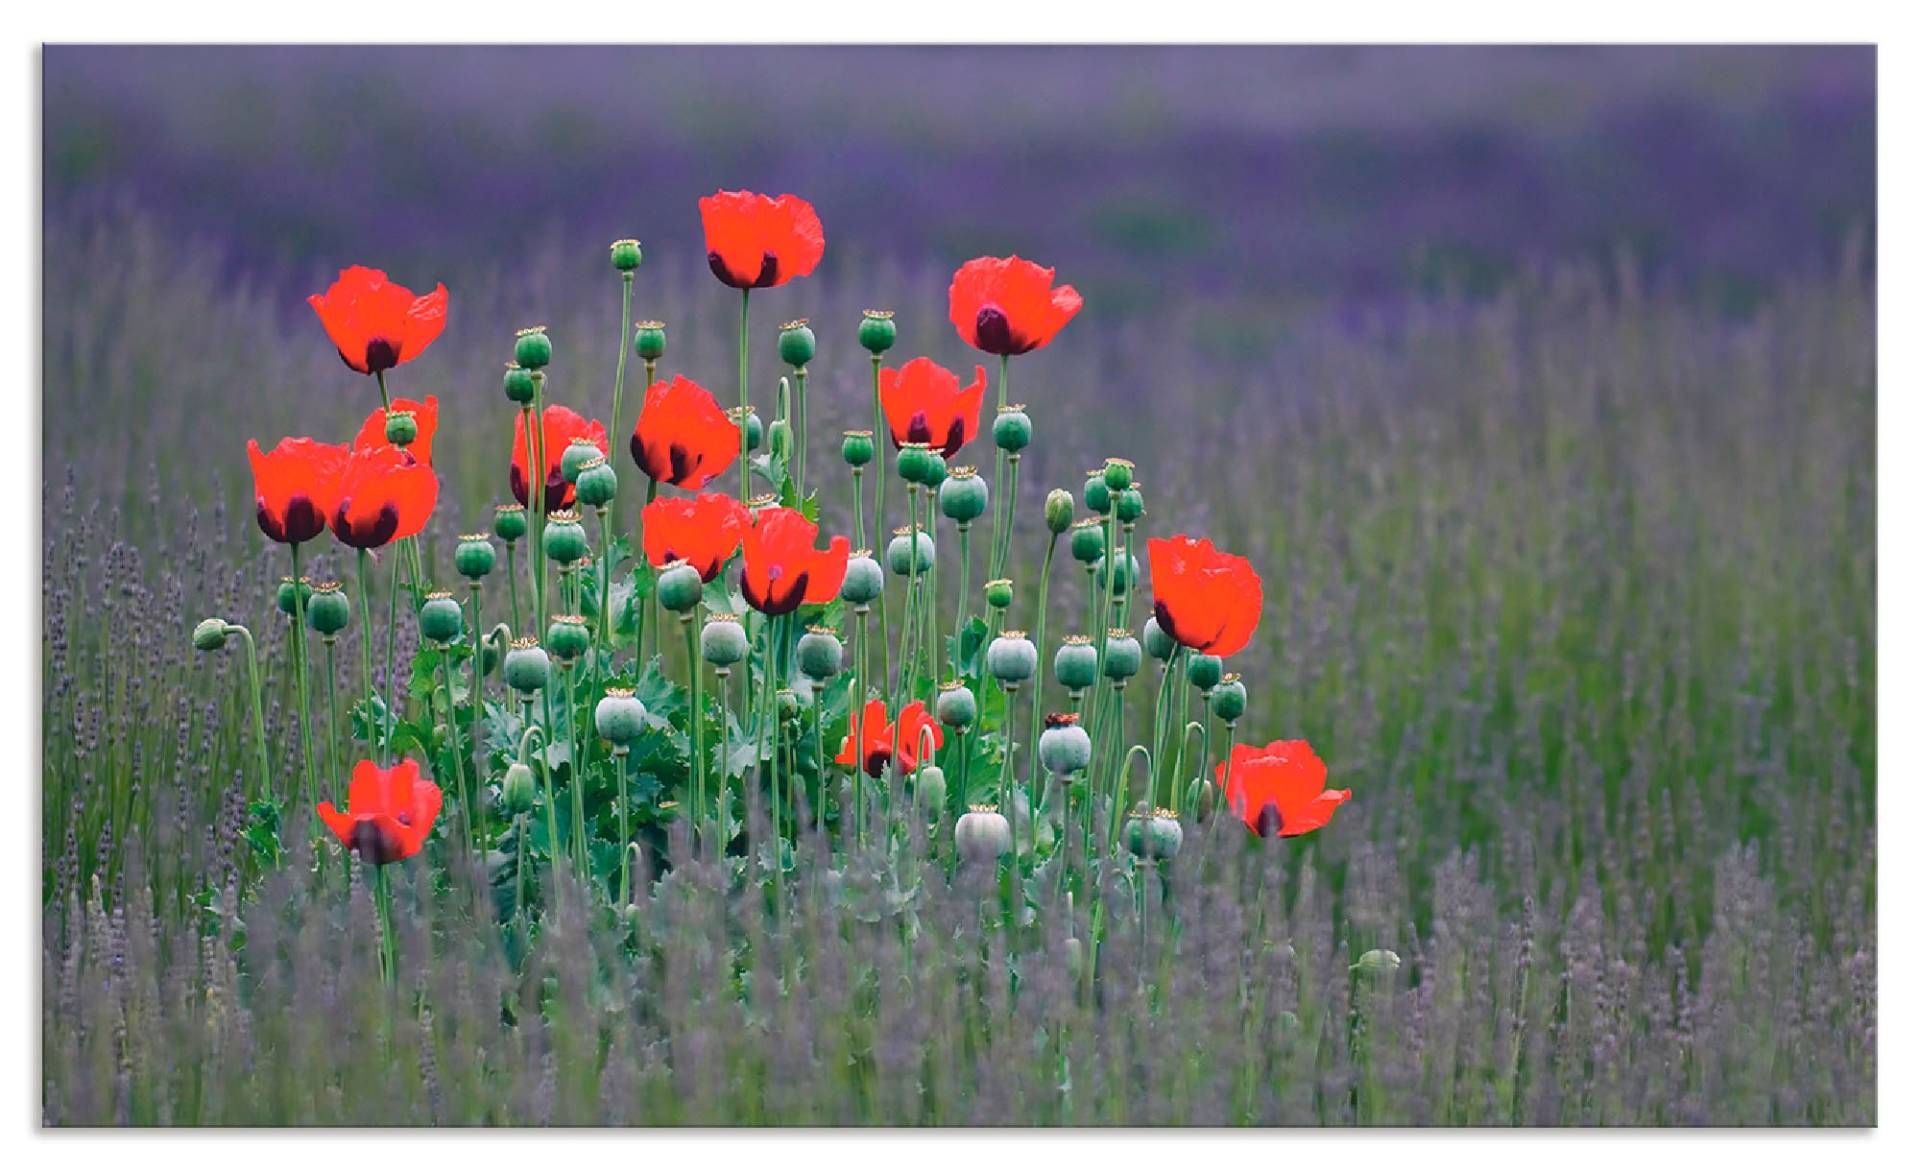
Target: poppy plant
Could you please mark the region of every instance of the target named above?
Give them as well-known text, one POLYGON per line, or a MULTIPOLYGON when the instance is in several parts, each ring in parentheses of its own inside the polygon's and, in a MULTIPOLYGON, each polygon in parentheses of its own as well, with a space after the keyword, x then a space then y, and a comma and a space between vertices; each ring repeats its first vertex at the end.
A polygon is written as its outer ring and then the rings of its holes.
POLYGON ((798 511, 773 505, 760 510, 743 536, 744 562, 740 584, 746 602, 767 616, 787 615, 803 604, 823 604, 836 597, 845 576, 851 546, 845 536, 835 536, 826 550, 815 548, 818 527, 798 511))
POLYGON ((379 374, 419 355, 440 335, 446 323, 447 289, 439 283, 431 293, 417 297, 409 288, 390 282, 385 271, 358 266, 343 269, 326 293, 307 298, 346 365, 361 374, 379 374))
POLYGON ((657 381, 648 390, 629 445, 634 462, 654 481, 696 491, 724 472, 740 453, 739 426, 730 419, 710 392, 691 380, 677 375, 669 381, 657 381))
POLYGON ((680 560, 694 566, 704 583, 712 581, 740 546, 751 519, 745 507, 728 494, 703 493, 695 497, 659 497, 642 508, 643 549, 649 563, 659 569, 680 560))
POLYGON ((1219 551, 1207 540, 1179 535, 1147 541, 1155 617, 1160 629, 1179 644, 1199 652, 1224 658, 1245 648, 1258 624, 1263 603, 1262 582, 1246 558, 1219 551))
POLYGON ((1084 301, 1071 285, 1053 286, 1054 270, 1014 256, 1002 258, 981 257, 968 261, 955 272, 949 288, 950 318, 963 341, 979 350, 1004 357, 1021 354, 1047 345, 1065 324, 1077 314, 1084 301))
POLYGON ((344 847, 358 852, 362 860, 380 867, 418 854, 429 834, 442 805, 442 791, 435 783, 421 776, 419 765, 410 758, 384 770, 368 759, 356 764, 350 784, 347 811, 341 812, 329 801, 317 805, 318 815, 344 847))
MULTIPOLYGON (((393 413, 412 413, 418 432, 405 449, 423 463, 431 464, 432 444, 437 427, 438 411, 438 398, 430 395, 424 403, 405 398, 394 398, 390 407, 393 413)), ((387 437, 388 407, 379 407, 371 412, 351 444, 353 450, 366 450, 390 444, 387 437)))
POLYGON ((340 542, 361 550, 375 549, 422 532, 437 502, 438 479, 432 468, 398 447, 381 447, 366 451, 356 451, 348 455, 340 476, 338 497, 328 522, 340 542))
POLYGON ((974 381, 962 389, 958 376, 926 357, 918 357, 895 369, 881 369, 879 376, 880 399, 896 449, 908 443, 923 443, 950 459, 976 435, 986 386, 986 368, 976 365, 974 381))
MULTIPOLYGON (((850 726, 850 733, 843 741, 836 763, 863 768, 869 776, 880 778, 894 757, 896 727, 888 721, 885 701, 873 698, 867 702, 860 716, 861 727, 857 731, 850 726)), ((935 750, 943 745, 941 727, 928 713, 923 702, 915 701, 901 710, 897 728, 898 761, 903 774, 917 769, 924 731, 931 730, 931 745, 935 750)))
POLYGON ((720 191, 699 200, 710 269, 724 284, 737 289, 769 288, 812 273, 824 253, 824 232, 819 217, 809 202, 790 194, 773 197, 747 191, 720 191))
POLYGON ((336 503, 340 477, 349 455, 346 448, 303 437, 282 439, 272 450, 263 452, 256 441, 249 440, 248 453, 256 487, 256 520, 263 533, 276 542, 297 545, 313 539, 326 529, 328 518, 336 503))
MULTIPOLYGON (((576 438, 588 438, 604 455, 610 449, 604 426, 596 420, 587 419, 561 405, 547 405, 542 416, 542 433, 546 466, 544 481, 544 510, 548 514, 572 506, 575 498, 575 486, 567 481, 561 468, 565 448, 576 438)), ((510 469, 510 488, 516 500, 525 507, 528 503, 527 411, 516 414, 510 469)))
POLYGON ((1301 835, 1325 827, 1338 807, 1350 799, 1351 790, 1326 790, 1327 767, 1305 740, 1277 740, 1264 746, 1235 745, 1227 761, 1215 766, 1216 782, 1224 786, 1226 807, 1262 837, 1301 835))

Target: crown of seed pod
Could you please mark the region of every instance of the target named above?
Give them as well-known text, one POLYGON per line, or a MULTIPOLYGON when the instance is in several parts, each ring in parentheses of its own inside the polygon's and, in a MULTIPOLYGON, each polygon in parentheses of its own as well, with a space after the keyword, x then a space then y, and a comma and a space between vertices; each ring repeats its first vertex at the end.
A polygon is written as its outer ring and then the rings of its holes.
POLYGON ((988 506, 988 487, 973 467, 963 466, 950 469, 947 478, 939 485, 938 500, 943 516, 964 527, 984 514, 988 506))
POLYGON ((880 596, 884 588, 884 573, 878 561, 874 559, 870 549, 861 549, 852 553, 847 563, 847 568, 840 592, 840 598, 857 607, 864 607, 880 596))
POLYGON ((1038 652, 1023 630, 1006 630, 988 644, 985 661, 988 673, 1005 686, 1016 686, 1032 677, 1038 665, 1038 652))
POLYGON ((674 561, 663 568, 655 584, 657 595, 662 606, 671 612, 685 614, 695 608, 703 598, 704 588, 699 569, 685 561, 674 561))
POLYGON ((503 392, 510 401, 523 406, 530 404, 534 399, 536 392, 536 384, 532 371, 516 362, 507 362, 503 382, 503 392))
POLYGON ((640 243, 637 239, 619 239, 610 244, 610 259, 613 266, 619 272, 628 273, 638 268, 642 261, 642 251, 640 243))
POLYGON ((1098 651, 1086 635, 1068 635, 1062 642, 1054 657, 1054 672, 1057 682, 1071 691, 1081 691, 1094 683, 1099 670, 1098 651))
POLYGON ((997 448, 1011 454, 1018 454, 1032 442, 1033 426, 1024 404, 1011 404, 998 408, 993 426, 993 438, 997 448))
POLYGON ((476 582, 486 577, 493 569, 495 562, 495 552, 488 535, 484 533, 461 534, 454 555, 455 569, 463 576, 476 582))
POLYGON ((585 618, 578 615, 558 615, 552 621, 547 630, 546 644, 553 655, 559 659, 563 668, 567 667, 590 647, 592 637, 585 618))
POLYGON ((1106 542, 1106 533, 1101 521, 1096 517, 1087 517, 1073 523, 1071 531, 1070 552, 1075 560, 1086 565, 1091 569, 1093 565, 1104 557, 1106 542))
POLYGON ((835 629, 827 626, 811 626, 796 644, 796 660, 803 674, 815 681, 824 681, 832 678, 840 672, 843 664, 844 648, 835 629))
POLYGON ((816 338, 805 318, 784 323, 781 327, 778 338, 778 350, 781 360, 788 365, 797 369, 804 369, 816 354, 816 338))
POLYGON ((546 326, 540 325, 517 330, 514 351, 514 360, 520 366, 530 370, 539 370, 551 362, 553 354, 552 343, 546 332, 546 326))
POLYGON ((550 672, 550 659, 537 638, 525 637, 512 640, 502 668, 504 678, 508 685, 523 696, 542 690, 546 686, 550 672))
POLYGON ((851 467, 860 468, 872 461, 875 453, 874 433, 870 430, 848 430, 843 433, 842 454, 843 460, 851 467))
POLYGON ((858 343, 877 358, 893 346, 897 336, 897 328, 893 320, 893 311, 869 309, 864 311, 858 330, 858 343))
POLYGON ((496 505, 493 528, 494 534, 510 545, 525 536, 528 527, 526 508, 522 505, 516 503, 496 505))
POLYGON ((1074 507, 1072 495, 1064 489, 1057 488, 1050 491, 1045 498, 1043 513, 1047 528, 1055 537, 1065 532, 1073 525, 1074 507))
POLYGON ((613 744, 616 754, 624 753, 630 744, 639 738, 646 730, 646 708, 631 689, 607 687, 603 697, 596 705, 594 713, 595 728, 600 737, 613 744))
POLYGON ((715 614, 710 617, 701 630, 700 641, 702 655, 706 662, 718 668, 728 668, 744 659, 748 651, 748 638, 738 616, 730 614, 715 614))
POLYGON ((332 639, 351 622, 352 606, 338 581, 325 581, 315 585, 313 595, 307 600, 306 617, 308 626, 327 639, 332 639))
POLYGON ((436 591, 428 594, 419 611, 420 632, 423 637, 432 642, 446 644, 458 639, 464 631, 463 613, 460 605, 448 591, 436 591))
POLYGON ((1183 840, 1183 832, 1176 814, 1164 807, 1150 811, 1135 811, 1129 814, 1125 830, 1125 845, 1134 856, 1151 860, 1169 860, 1178 854, 1183 840))
POLYGON ((636 323, 633 345, 635 354, 643 360, 656 362, 664 356, 666 345, 666 326, 664 322, 653 320, 643 320, 636 323))
POLYGON ((1073 713, 1048 714, 1036 749, 1038 758, 1042 766, 1055 776, 1064 776, 1087 767, 1092 759, 1092 741, 1086 730, 1080 726, 1078 715, 1073 713))
POLYGON ((581 463, 575 482, 577 498, 582 505, 597 508, 604 508, 616 497, 618 489, 618 475, 612 464, 596 448, 594 456, 581 463))
POLYGON ((959 680, 953 680, 940 684, 935 703, 936 714, 942 724, 955 728, 963 728, 971 725, 977 716, 977 703, 974 693, 959 680))

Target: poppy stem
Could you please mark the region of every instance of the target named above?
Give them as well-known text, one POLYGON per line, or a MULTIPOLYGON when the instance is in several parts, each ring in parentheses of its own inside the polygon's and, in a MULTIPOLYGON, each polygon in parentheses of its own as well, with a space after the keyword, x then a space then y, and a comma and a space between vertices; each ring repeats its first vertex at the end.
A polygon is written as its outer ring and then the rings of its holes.
POLYGON ((383 744, 387 758, 383 759, 383 766, 392 766, 392 745, 394 726, 397 721, 397 708, 404 703, 405 689, 400 690, 396 698, 396 669, 397 609, 400 586, 401 557, 396 555, 391 573, 387 641, 386 671, 384 676, 386 714, 383 720, 383 744))
MULTIPOLYGON (((998 785, 998 811, 1007 816, 1015 831, 1014 846, 1017 854, 1017 826, 1014 821, 1011 799, 1010 778, 1014 744, 1009 740, 1003 750, 1003 756, 998 785)), ((1007 709, 1010 716, 1016 708, 1019 684, 1015 682, 1002 684, 1007 696, 1007 709)))
POLYGON ((750 289, 742 289, 738 351, 740 410, 739 426, 740 436, 740 503, 747 504, 752 494, 751 487, 750 450, 748 438, 748 418, 750 406, 749 385, 749 323, 750 289))
POLYGON ((484 859, 487 841, 485 777, 481 746, 482 674, 484 648, 481 633, 481 582, 474 579, 470 587, 471 621, 474 642, 471 663, 470 724, 473 731, 472 752, 468 759, 473 775, 474 813, 477 819, 480 850, 484 859))
POLYGON ((1015 511, 1014 505, 1017 494, 1018 474, 1021 457, 1019 452, 1008 454, 1007 517, 1007 523, 1001 538, 1002 544, 999 555, 1000 569, 994 575, 998 578, 1010 577, 1011 552, 1014 541, 1015 511))
POLYGON ((957 652, 962 631, 968 612, 968 589, 970 573, 969 523, 962 522, 957 525, 960 561, 960 575, 953 637, 954 645, 957 652))
POLYGON ((852 467, 853 492, 852 507, 854 522, 854 536, 855 548, 866 549, 871 547, 866 540, 863 507, 862 467, 857 466, 852 467))
POLYGON ((449 734, 454 765, 452 778, 455 790, 459 793, 462 805, 462 817, 469 849, 474 848, 477 838, 474 823, 474 804, 468 796, 465 778, 464 753, 462 749, 457 716, 458 710, 452 690, 452 669, 450 645, 442 645, 440 656, 440 677, 445 691, 449 734))
POLYGON ((521 622, 515 547, 518 542, 508 542, 506 546, 507 574, 509 582, 512 623, 517 636, 522 630, 521 622))
MULTIPOLYGON (((930 659, 928 666, 930 675, 936 679, 943 673, 942 655, 938 635, 938 551, 936 543, 936 552, 930 564, 925 583, 926 597, 922 607, 924 627, 921 640, 930 659)), ((931 535, 937 532, 936 515, 936 492, 930 487, 925 494, 926 521, 923 528, 931 535)))
MULTIPOLYGON (((1169 711, 1167 702, 1169 677, 1183 664, 1187 648, 1177 645, 1161 666, 1154 713, 1152 752, 1154 767, 1149 789, 1148 800, 1150 805, 1157 805, 1161 774, 1168 774, 1165 757, 1163 752, 1169 711)), ((1176 808, 1177 792, 1169 791, 1167 804, 1158 807, 1176 808)), ((1177 782, 1169 779, 1170 788, 1177 782)))
POLYGON ((374 636, 371 620, 369 577, 367 570, 369 552, 361 547, 357 552, 357 580, 361 614, 360 640, 363 671, 363 685, 368 704, 369 721, 368 744, 369 751, 376 751, 376 741, 373 730, 374 709, 376 698, 372 678, 372 640, 374 636))
MULTIPOLYGON (((865 709, 867 699, 869 605, 862 604, 855 607, 857 620, 854 689, 850 704, 851 720, 850 728, 855 757, 851 772, 852 818, 855 843, 859 842, 863 819, 864 781, 866 742, 864 735, 865 709)), ((846 818, 847 810, 842 809, 842 820, 846 818)))
POLYGON ((1222 765, 1222 776, 1220 798, 1223 802, 1231 780, 1232 754, 1236 740, 1237 730, 1237 721, 1228 721, 1226 725, 1227 731, 1225 749, 1225 754, 1222 765))
POLYGON ((686 646, 691 698, 688 716, 691 751, 689 766, 691 797, 689 814, 695 830, 705 813, 705 777, 703 685, 701 659, 694 620, 698 605, 682 614, 680 618, 686 646))
POLYGON ((227 632, 241 636, 246 648, 249 684, 260 769, 260 787, 256 795, 263 796, 270 794, 271 774, 265 729, 261 683, 257 650, 252 633, 246 626, 227 622, 227 632))
POLYGON ((624 381, 624 373, 630 348, 631 309, 634 278, 632 271, 623 271, 621 275, 622 285, 621 315, 618 331, 618 352, 612 410, 609 422, 609 438, 617 437, 621 432, 622 404, 624 381))
MULTIPOLYGON (((317 807, 317 791, 312 752, 311 709, 309 698, 309 672, 307 660, 307 635, 305 598, 301 588, 300 547, 297 542, 288 545, 291 552, 295 610, 292 632, 293 666, 296 674, 301 736, 301 747, 306 785, 307 805, 317 807)), ((318 825, 316 821, 309 832, 318 833, 318 825)))
POLYGON ((530 521, 530 563, 534 596, 533 631, 536 637, 543 633, 546 622, 546 578, 543 533, 545 516, 546 476, 544 433, 543 373, 535 371, 532 376, 535 389, 533 402, 522 410, 527 420, 526 435, 528 454, 526 481, 526 505, 530 521))
POLYGON ((793 460, 798 469, 793 476, 797 495, 804 500, 805 494, 804 485, 807 467, 806 418, 806 403, 808 374, 805 366, 794 367, 795 396, 793 406, 793 460))
POLYGON ((384 413, 390 415, 392 411, 392 405, 385 379, 385 372, 383 368, 375 372, 376 382, 382 398, 384 413))
POLYGON ((607 507, 603 505, 596 508, 601 538, 599 584, 598 623, 599 649, 605 653, 611 654, 611 624, 608 612, 610 577, 612 568, 610 531, 607 507))
POLYGON ((339 725, 337 699, 336 670, 334 648, 336 639, 332 634, 322 638, 325 657, 325 676, 328 704, 328 722, 327 737, 329 781, 337 780, 340 770, 337 738, 339 725))
POLYGON ((542 701, 545 718, 542 735, 542 773, 547 809, 549 845, 550 879, 556 901, 559 895, 558 862, 561 850, 561 843, 557 834, 557 814, 552 775, 552 762, 549 750, 552 743, 552 731, 554 724, 550 682, 542 688, 542 701))
POLYGON ((590 879, 586 834, 583 754, 575 716, 573 666, 563 661, 559 674, 563 689, 563 711, 569 756, 569 786, 571 790, 573 809, 573 853, 578 879, 584 883, 590 879))
MULTIPOLYGON (((1051 567, 1059 539, 1058 534, 1051 534, 1043 561, 1043 565, 1037 587, 1037 599, 1035 611, 1035 643, 1044 659, 1047 645, 1046 628, 1051 567)), ((1037 747, 1041 726, 1041 702, 1045 676, 1045 665, 1036 669, 1035 690, 1030 718, 1030 734, 1027 742, 1030 774, 1038 772, 1037 747)))
MULTIPOLYGON (((888 475, 883 456, 876 472, 876 494, 874 514, 874 539, 870 547, 877 549, 884 567, 887 528, 885 522, 885 504, 888 475)), ((874 439, 877 452, 883 452, 879 445, 882 437, 891 433, 884 429, 884 420, 880 394, 881 357, 876 354, 871 359, 874 426, 874 439)), ((890 622, 887 614, 886 591, 883 585, 878 599, 882 629, 881 638, 883 657, 882 686, 892 675, 890 622)), ((856 468, 856 489, 860 471, 856 468)))
POLYGON ((630 873, 629 846, 631 839, 629 823, 627 762, 628 750, 625 746, 617 746, 613 752, 617 779, 618 812, 621 840, 621 860, 618 895, 618 905, 624 907, 629 903, 630 873))
POLYGON ((391 985, 397 977, 391 907, 391 893, 386 865, 375 864, 374 894, 380 938, 380 964, 384 981, 391 985))
MULTIPOLYGON (((1005 497, 1005 479, 1007 467, 1007 452, 996 444, 994 489, 992 499, 994 511, 993 534, 990 551, 989 579, 1003 577, 1001 552, 1003 517, 1008 511, 1005 497)), ((1002 354, 1000 358, 997 394, 997 414, 1008 405, 1009 355, 1002 354)))

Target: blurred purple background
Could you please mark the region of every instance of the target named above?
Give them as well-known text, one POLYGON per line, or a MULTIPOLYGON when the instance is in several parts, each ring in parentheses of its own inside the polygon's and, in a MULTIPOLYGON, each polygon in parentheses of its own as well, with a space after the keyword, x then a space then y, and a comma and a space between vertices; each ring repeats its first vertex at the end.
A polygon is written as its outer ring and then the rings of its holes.
POLYGON ((699 249, 696 197, 721 186, 802 193, 819 207, 828 232, 827 269, 891 258, 938 268, 982 252, 1018 251, 1057 266, 1112 318, 1152 310, 1167 293, 1258 312, 1306 303, 1377 307, 1418 292, 1483 293, 1534 264, 1631 257, 1647 280, 1683 284, 1737 311, 1784 277, 1834 267, 1847 239, 1871 245, 1874 217, 1875 53, 1862 47, 1407 47, 1379 48, 403 48, 49 47, 45 53, 45 212, 50 222, 131 208, 171 231, 217 243, 230 266, 257 276, 373 260, 417 280, 447 279, 548 247, 599 250, 612 238, 637 233, 655 254, 699 249))

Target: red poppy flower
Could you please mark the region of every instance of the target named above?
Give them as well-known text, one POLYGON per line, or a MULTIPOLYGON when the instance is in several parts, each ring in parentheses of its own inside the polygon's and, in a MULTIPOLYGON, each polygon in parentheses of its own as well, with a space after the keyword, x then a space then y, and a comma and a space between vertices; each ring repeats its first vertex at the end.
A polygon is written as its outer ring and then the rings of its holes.
MULTIPOLYGON (((546 468, 544 494, 546 511, 550 513, 570 506, 575 500, 574 486, 566 481, 562 469, 562 460, 566 447, 576 438, 584 437, 592 440, 604 455, 610 449, 605 430, 600 421, 587 419, 561 405, 547 405, 543 413, 542 430, 546 468)), ((510 468, 510 488, 516 500, 525 507, 529 503, 527 489, 528 441, 525 411, 516 416, 510 468)))
POLYGON ((307 298, 346 365, 365 375, 390 369, 421 354, 441 333, 445 325, 447 290, 441 283, 430 293, 417 298, 409 288, 389 282, 384 271, 356 266, 344 269, 325 294, 307 298))
POLYGON ((967 262, 956 271, 949 288, 950 317, 963 341, 985 352, 998 355, 1017 355, 1045 346, 1082 307, 1082 296, 1070 285, 1053 286, 1055 271, 1011 255, 1005 258, 981 257, 967 262))
POLYGON ((963 389, 957 376, 924 356, 911 360, 898 369, 881 369, 878 389, 895 448, 907 443, 925 443, 950 460, 976 434, 986 385, 986 368, 977 365, 974 381, 963 389))
POLYGON ((738 289, 774 287, 812 272, 824 253, 824 233, 819 217, 809 202, 790 194, 775 198, 748 191, 720 191, 699 201, 711 270, 723 283, 738 289))
MULTIPOLYGON (((849 734, 844 740, 835 762, 846 766, 859 766, 875 778, 882 776, 893 756, 896 727, 887 720, 886 704, 880 698, 867 701, 861 716, 859 729, 854 729, 850 718, 849 734)), ((924 702, 916 701, 903 708, 898 719, 898 746, 900 766, 903 774, 918 767, 923 730, 931 729, 931 746, 937 750, 943 743, 940 725, 927 713, 924 702)))
POLYGON ((284 438, 269 452, 263 452, 256 441, 249 440, 248 452, 256 487, 256 520, 261 529, 271 540, 294 545, 314 539, 323 531, 336 502, 340 476, 349 455, 345 448, 304 438, 284 438))
POLYGON ((1263 603, 1262 582, 1246 558, 1216 550, 1209 540, 1179 536, 1149 539, 1148 548, 1155 617, 1162 631, 1179 643, 1200 652, 1225 657, 1245 648, 1258 624, 1263 603))
POLYGON ((629 446, 635 463, 654 481, 696 491, 726 470, 740 453, 739 428, 719 405, 711 393, 689 379, 676 375, 669 381, 655 382, 647 391, 629 446))
POLYGON ((1350 799, 1351 790, 1326 790, 1327 767, 1305 740, 1277 740, 1263 747, 1247 744, 1235 745, 1230 755, 1231 769, 1224 763, 1215 766, 1216 783, 1225 786, 1226 806, 1260 836, 1298 836, 1326 826, 1336 808, 1350 799))
POLYGON ((381 866, 413 856, 422 848, 442 805, 442 790, 430 780, 422 777, 417 762, 407 759, 388 769, 379 769, 371 759, 357 763, 350 784, 347 812, 339 812, 330 801, 317 805, 318 814, 344 847, 358 851, 363 860, 381 866))
POLYGON ((743 536, 744 560, 740 587, 747 602, 765 615, 778 616, 791 612, 803 604, 822 604, 835 598, 843 581, 851 546, 845 536, 835 536, 826 550, 816 549, 817 526, 798 511, 772 505, 760 510, 743 536))
POLYGON ((729 494, 704 493, 694 497, 659 497, 642 509, 643 549, 649 563, 659 568, 680 560, 687 562, 699 572, 703 582, 712 581, 741 544, 743 534, 753 521, 745 506, 729 494))
MULTIPOLYGON (((437 427, 438 398, 430 395, 423 403, 404 398, 393 398, 392 407, 395 412, 412 412, 418 433, 405 449, 423 463, 431 464, 432 442, 437 427)), ((350 446, 355 450, 367 450, 389 444, 386 437, 387 409, 381 406, 371 412, 350 446)))
POLYGON ((385 447, 349 453, 341 473, 337 501, 328 522, 338 540, 356 549, 374 549, 422 532, 437 502, 438 480, 432 468, 401 448, 385 447))

